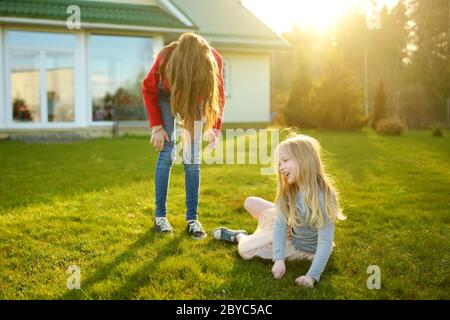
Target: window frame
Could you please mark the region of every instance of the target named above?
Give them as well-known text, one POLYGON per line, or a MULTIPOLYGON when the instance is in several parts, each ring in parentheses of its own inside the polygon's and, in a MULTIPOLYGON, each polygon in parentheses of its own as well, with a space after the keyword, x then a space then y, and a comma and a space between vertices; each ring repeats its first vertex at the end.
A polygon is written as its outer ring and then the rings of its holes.
POLYGON ((80 80, 76 73, 80 66, 79 43, 79 34, 58 29, 36 28, 31 29, 22 27, 6 27, 3 32, 4 62, 5 67, 3 74, 5 95, 5 128, 22 129, 28 128, 32 129, 45 128, 70 128, 80 126, 80 118, 78 110, 79 108, 81 91, 80 80), (39 52, 40 92, 40 122, 24 122, 14 121, 13 116, 13 112, 11 90, 11 59, 13 52, 39 52), (74 111, 74 120, 61 122, 48 122, 48 115, 46 73, 46 62, 45 60, 46 52, 55 52, 72 53, 74 63, 73 67, 74 71, 74 111), (29 32, 32 33, 36 32, 66 34, 75 36, 75 46, 72 48, 67 48, 59 47, 51 48, 36 46, 31 47, 12 45, 7 42, 7 33, 11 31, 29 32))
MULTIPOLYGON (((93 102, 92 98, 93 96, 91 88, 92 88, 92 68, 91 64, 92 36, 106 36, 123 37, 146 38, 152 41, 153 54, 152 55, 152 60, 146 71, 149 71, 154 61, 155 51, 159 44, 158 40, 156 36, 152 34, 151 35, 139 33, 135 34, 132 34, 120 32, 112 32, 101 30, 92 30, 87 32, 86 33, 86 77, 86 82, 88 90, 86 95, 87 103, 86 113, 88 118, 87 117, 87 122, 89 126, 100 127, 110 127, 114 123, 112 120, 94 121, 92 116, 93 106, 93 102)), ((131 122, 138 122, 147 123, 149 120, 141 121, 137 120, 131 122)))

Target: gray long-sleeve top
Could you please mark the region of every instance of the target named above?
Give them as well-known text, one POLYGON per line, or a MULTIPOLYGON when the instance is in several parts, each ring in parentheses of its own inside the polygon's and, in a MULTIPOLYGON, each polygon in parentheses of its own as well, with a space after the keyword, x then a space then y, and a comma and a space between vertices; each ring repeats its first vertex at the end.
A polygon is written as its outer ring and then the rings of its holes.
MULTIPOLYGON (((322 273, 325 268, 332 251, 334 235, 334 222, 330 222, 326 214, 324 207, 324 197, 322 192, 319 193, 319 201, 324 220, 324 225, 319 229, 309 225, 306 220, 308 208, 305 203, 304 198, 299 192, 296 199, 298 211, 300 215, 301 227, 292 227, 292 245, 298 250, 315 253, 311 266, 307 274, 318 282, 322 273)), ((278 209, 274 224, 273 245, 273 261, 285 259, 285 244, 288 225, 286 220, 278 209)))

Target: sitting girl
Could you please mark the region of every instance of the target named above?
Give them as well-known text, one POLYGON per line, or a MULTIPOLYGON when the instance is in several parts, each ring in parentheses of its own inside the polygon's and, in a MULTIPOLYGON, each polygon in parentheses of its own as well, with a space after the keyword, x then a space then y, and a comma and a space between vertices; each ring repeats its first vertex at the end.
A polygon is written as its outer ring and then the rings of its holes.
POLYGON ((250 259, 256 256, 265 259, 271 259, 274 263, 272 270, 273 278, 280 279, 286 272, 285 260, 309 259, 313 263, 306 274, 296 278, 295 284, 307 287, 312 287, 318 282, 331 254, 334 244, 334 224, 336 219, 345 220, 338 202, 337 193, 328 177, 324 174, 324 170, 320 157, 320 145, 314 138, 304 135, 296 135, 280 143, 276 150, 278 185, 277 195, 275 204, 257 197, 250 197, 245 200, 244 207, 258 222, 257 230, 250 236, 245 230, 232 230, 224 227, 220 227, 213 230, 212 235, 214 239, 238 243, 238 252, 245 259, 250 259))

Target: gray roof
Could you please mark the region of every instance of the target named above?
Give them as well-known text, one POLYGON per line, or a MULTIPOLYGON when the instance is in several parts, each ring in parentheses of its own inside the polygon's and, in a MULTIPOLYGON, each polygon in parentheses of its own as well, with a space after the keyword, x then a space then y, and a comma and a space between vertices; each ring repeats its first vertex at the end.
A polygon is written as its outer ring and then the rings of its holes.
POLYGON ((249 48, 258 50, 285 49, 290 47, 289 43, 262 22, 245 7, 240 0, 170 0, 174 5, 198 26, 198 33, 205 37, 213 46, 228 48, 249 48))

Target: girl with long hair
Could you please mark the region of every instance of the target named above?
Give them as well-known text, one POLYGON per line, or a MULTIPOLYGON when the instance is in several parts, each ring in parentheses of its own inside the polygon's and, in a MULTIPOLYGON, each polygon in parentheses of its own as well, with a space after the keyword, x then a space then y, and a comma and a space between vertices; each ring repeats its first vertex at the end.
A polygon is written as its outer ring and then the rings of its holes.
POLYGON ((209 133, 210 146, 215 147, 220 132, 225 101, 223 78, 223 60, 217 51, 209 45, 205 39, 198 35, 191 33, 184 33, 175 41, 167 45, 159 52, 149 73, 143 82, 143 95, 152 131, 151 142, 159 153, 155 175, 155 231, 172 234, 173 229, 167 217, 166 206, 170 174, 176 152, 175 147, 175 124, 177 119, 183 130, 183 163, 185 175, 186 209, 187 231, 195 239, 202 239, 206 237, 206 233, 198 219, 198 202, 200 183, 200 165, 199 154, 202 144, 201 138, 203 133, 209 133))
POLYGON ((252 235, 248 235, 245 230, 233 230, 223 227, 216 228, 212 233, 213 238, 238 244, 238 252, 245 259, 260 257, 264 259, 271 259, 274 263, 272 270, 273 277, 279 280, 286 272, 285 260, 307 259, 313 262, 307 273, 296 278, 295 283, 302 286, 311 287, 318 282, 331 254, 334 244, 334 229, 335 221, 345 219, 339 205, 337 192, 330 179, 326 174, 320 156, 320 145, 318 141, 311 137, 304 135, 294 135, 279 144, 276 149, 275 155, 278 179, 278 185, 275 203, 270 202, 258 197, 250 197, 245 200, 244 207, 258 222, 258 227, 252 235))

